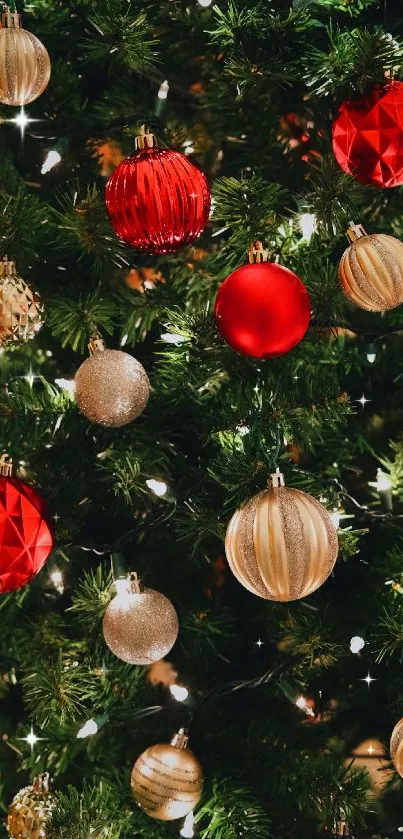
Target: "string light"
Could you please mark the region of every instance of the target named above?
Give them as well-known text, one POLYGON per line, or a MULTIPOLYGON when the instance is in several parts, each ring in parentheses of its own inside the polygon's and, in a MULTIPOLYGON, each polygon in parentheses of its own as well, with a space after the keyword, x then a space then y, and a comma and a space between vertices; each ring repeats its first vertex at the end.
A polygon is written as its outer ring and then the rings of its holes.
POLYGON ((153 493, 159 497, 161 497, 165 495, 168 489, 167 484, 163 481, 153 479, 146 480, 146 485, 151 489, 153 493))
POLYGON ((212 0, 197 0, 198 3, 201 7, 206 8, 210 6, 212 2, 212 0))
POLYGON ((369 689, 371 683, 377 679, 372 678, 368 672, 367 676, 362 679, 361 680, 366 682, 369 689))
POLYGON ((299 225, 302 235, 302 241, 309 242, 313 234, 317 229, 317 220, 315 215, 310 213, 302 213, 299 217, 299 225))
POLYGON ((64 586, 63 575, 60 569, 55 568, 50 574, 50 578, 52 582, 59 594, 62 594, 64 591, 64 586))
POLYGON ((164 80, 161 85, 158 92, 158 98, 161 100, 166 100, 168 96, 169 90, 169 84, 167 80, 164 80))
POLYGON ((314 717, 314 713, 313 709, 309 706, 305 697, 301 695, 296 699, 295 703, 298 708, 304 711, 309 716, 314 717))
POLYGON ((66 391, 73 396, 75 389, 75 379, 57 378, 55 380, 55 384, 62 389, 66 391))
POLYGON ((380 495, 385 509, 388 513, 392 511, 392 487, 393 485, 390 476, 380 468, 377 469, 376 482, 369 482, 369 485, 374 487, 380 495))
POLYGON ((84 739, 88 737, 96 734, 98 730, 98 725, 96 720, 92 719, 87 720, 85 724, 81 727, 77 734, 77 739, 84 739))
POLYGON ((183 144, 184 151, 185 155, 189 155, 194 153, 195 151, 194 145, 192 140, 185 140, 183 144))
POLYGON ((365 645, 365 643, 364 639, 360 636, 353 636, 350 641, 350 649, 353 654, 358 654, 365 645))
POLYGON ((169 688, 172 695, 177 701, 181 702, 185 701, 188 697, 189 693, 188 689, 184 686, 176 684, 172 684, 169 688))
POLYGON ((180 831, 180 835, 185 839, 191 839, 194 835, 194 816, 192 810, 185 818, 184 823, 180 831))
POLYGON ((366 355, 367 361, 371 364, 375 363, 376 357, 376 350, 374 345, 370 344, 368 347, 366 355))
POLYGON ((41 168, 41 174, 43 175, 48 173, 52 169, 59 163, 61 162, 62 158, 60 154, 57 150, 53 149, 48 152, 44 162, 41 168))
POLYGON ((185 342, 187 339, 186 337, 177 333, 172 333, 168 332, 161 334, 161 340, 167 343, 177 345, 185 342))

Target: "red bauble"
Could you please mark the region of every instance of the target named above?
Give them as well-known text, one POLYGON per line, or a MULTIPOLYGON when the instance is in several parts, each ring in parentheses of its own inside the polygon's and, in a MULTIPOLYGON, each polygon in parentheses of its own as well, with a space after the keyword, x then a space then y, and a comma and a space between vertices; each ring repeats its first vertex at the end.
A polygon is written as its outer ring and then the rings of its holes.
POLYGON ((384 85, 374 85, 367 95, 362 98, 345 101, 340 108, 339 115, 333 124, 333 149, 337 160, 342 169, 361 183, 375 185, 381 187, 394 187, 403 183, 403 82, 394 81, 384 85))
POLYGON ((106 205, 112 226, 120 239, 137 250, 153 254, 165 254, 175 252, 198 237, 208 222, 211 198, 207 179, 203 172, 179 151, 145 147, 121 163, 109 178, 106 188, 106 205))
POLYGON ((262 262, 257 264, 247 264, 235 270, 224 282, 219 289, 216 300, 215 313, 218 330, 233 349, 245 355, 260 358, 269 358, 286 353, 301 341, 308 328, 310 317, 310 302, 308 293, 304 285, 295 273, 275 263, 262 262))
POLYGON ((35 490, 19 478, 0 475, 0 593, 5 593, 20 588, 31 580, 43 566, 53 547, 53 538, 47 514, 47 508, 45 502, 35 490))

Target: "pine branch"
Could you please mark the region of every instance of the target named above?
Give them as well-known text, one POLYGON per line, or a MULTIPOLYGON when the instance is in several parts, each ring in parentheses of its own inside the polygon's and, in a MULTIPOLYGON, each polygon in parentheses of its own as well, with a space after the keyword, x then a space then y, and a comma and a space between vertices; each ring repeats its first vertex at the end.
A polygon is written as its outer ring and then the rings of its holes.
POLYGON ((110 72, 115 72, 123 67, 145 76, 154 66, 157 60, 155 49, 157 42, 153 36, 145 14, 141 13, 134 17, 134 12, 130 6, 119 14, 116 13, 116 6, 108 0, 103 0, 100 11, 88 18, 96 33, 91 36, 84 38, 82 44, 89 62, 96 64, 105 63, 109 66, 110 72))
POLYGON ((45 727, 53 719, 59 719, 61 724, 79 719, 85 712, 87 701, 96 699, 98 688, 95 677, 90 675, 87 668, 76 661, 72 661, 70 656, 66 661, 61 654, 56 662, 39 665, 24 677, 24 698, 34 718, 40 727, 45 727))
POLYGON ((113 334, 118 309, 115 299, 102 295, 99 288, 79 300, 59 298, 55 299, 49 313, 48 322, 53 334, 61 343, 63 347, 70 346, 73 350, 84 353, 88 340, 98 333, 113 334))
POLYGON ((69 610, 75 613, 80 621, 89 631, 98 630, 106 608, 111 598, 112 576, 111 571, 106 569, 102 565, 98 565, 96 570, 85 571, 72 598, 72 605, 69 610))

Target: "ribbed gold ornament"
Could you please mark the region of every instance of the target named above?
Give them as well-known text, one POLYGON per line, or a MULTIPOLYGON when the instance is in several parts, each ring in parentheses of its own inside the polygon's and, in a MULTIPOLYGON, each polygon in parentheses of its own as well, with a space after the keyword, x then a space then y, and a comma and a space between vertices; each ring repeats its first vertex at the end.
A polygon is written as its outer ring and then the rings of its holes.
POLYGON ((386 234, 377 234, 367 235, 363 227, 350 223, 347 233, 351 243, 342 256, 339 266, 339 278, 342 289, 348 299, 361 309, 376 312, 387 311, 396 307, 403 303, 403 243, 394 237, 386 234))
POLYGON ((337 534, 328 511, 313 497, 296 489, 285 487, 283 477, 279 472, 272 476, 272 486, 254 496, 235 512, 227 528, 225 547, 230 568, 241 584, 252 593, 265 599, 277 601, 290 601, 305 597, 321 586, 333 569, 338 553, 338 543, 337 534))
POLYGON ((0 263, 0 346, 5 346, 17 343, 21 343, 33 338, 41 328, 43 321, 43 305, 38 294, 32 291, 26 282, 16 274, 15 263, 4 258, 0 263))
POLYGON ((22 106, 31 103, 42 94, 49 82, 51 70, 50 60, 47 50, 37 37, 20 26, 20 17, 17 13, 6 11, 1 16, 2 28, 0 28, 0 103, 15 106, 22 106))
POLYGON ((117 350, 106 349, 101 339, 97 338, 90 342, 91 355, 82 363, 75 376, 75 400, 79 409, 91 422, 110 427, 121 427, 131 422, 141 414, 145 407, 149 398, 150 386, 146 372, 140 363, 132 356, 127 353, 117 350))
POLYGON ((131 788, 136 801, 140 808, 148 815, 156 819, 167 821, 183 818, 195 807, 201 798, 203 785, 203 774, 201 766, 194 754, 186 748, 188 739, 182 728, 173 738, 170 744, 157 744, 146 749, 138 759, 134 765, 131 776, 131 788))
POLYGON ((170 600, 155 590, 141 587, 137 574, 132 574, 128 579, 117 581, 118 594, 109 602, 103 621, 103 633, 107 645, 116 656, 127 663, 141 665, 148 665, 163 658, 172 649, 178 634, 178 620, 176 612, 170 600))
POLYGON ((398 721, 393 730, 390 741, 390 755, 395 768, 401 777, 403 777, 403 718, 398 721))
POLYGON ((6 826, 11 839, 45 839, 47 832, 47 826, 51 818, 55 802, 54 798, 49 791, 49 777, 47 773, 35 778, 32 784, 20 790, 14 798, 8 810, 6 826))

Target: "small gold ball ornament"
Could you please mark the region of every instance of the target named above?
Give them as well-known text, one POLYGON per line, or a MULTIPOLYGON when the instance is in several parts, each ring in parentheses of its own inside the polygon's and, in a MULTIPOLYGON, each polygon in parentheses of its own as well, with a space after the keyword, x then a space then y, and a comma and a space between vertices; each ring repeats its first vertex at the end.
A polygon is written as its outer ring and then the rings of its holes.
POLYGON ((54 798, 49 791, 49 774, 45 773, 36 777, 31 785, 20 790, 14 798, 9 807, 6 826, 11 839, 45 839, 47 832, 47 826, 51 818, 55 802, 54 798))
POLYGON ((173 737, 170 744, 157 744, 146 749, 137 760, 133 768, 131 776, 131 788, 138 806, 148 815, 158 820, 171 821, 184 817, 195 807, 201 798, 203 785, 203 773, 201 765, 195 756, 187 747, 188 738, 182 728, 173 737))
POLYGON ((403 718, 398 721, 393 730, 390 741, 390 755, 395 768, 401 777, 403 777, 403 718))
POLYGON ((250 592, 265 599, 281 602, 293 601, 308 596, 323 584, 332 571, 338 555, 338 543, 337 534, 328 511, 313 497, 297 489, 285 487, 283 474, 277 472, 271 476, 271 486, 253 497, 235 512, 227 528, 225 547, 228 563, 237 580, 250 592))
POLYGON ((0 346, 6 346, 27 341, 33 338, 41 328, 43 321, 43 305, 38 294, 32 291, 26 282, 17 275, 15 263, 5 257, 0 262, 0 346))
POLYGON ((347 235, 351 243, 342 256, 339 266, 339 278, 342 289, 346 297, 359 308, 374 312, 381 312, 390 310, 403 303, 403 243, 394 237, 386 234, 377 234, 367 235, 363 227, 350 222, 347 235))
POLYGON ((1 16, 0 41, 0 102, 7 105, 18 106, 23 106, 32 102, 40 96, 47 86, 50 78, 51 68, 50 60, 47 50, 37 37, 21 27, 20 15, 7 9, 1 16))
POLYGON ((178 620, 176 612, 170 600, 160 593, 152 589, 142 587, 137 574, 133 572, 126 580, 116 581, 117 594, 109 603, 103 619, 103 634, 107 645, 116 656, 127 663, 139 665, 148 665, 163 658, 172 649, 178 634, 178 620))
POLYGON ((92 422, 105 426, 119 428, 131 422, 141 414, 147 403, 150 391, 150 384, 143 366, 132 356, 127 353, 117 350, 106 349, 103 340, 97 337, 89 342, 90 357, 85 360, 78 370, 75 377, 75 400, 80 412, 92 422))

